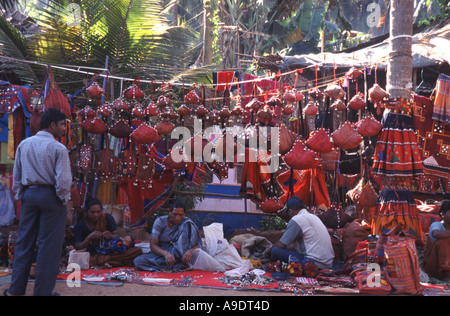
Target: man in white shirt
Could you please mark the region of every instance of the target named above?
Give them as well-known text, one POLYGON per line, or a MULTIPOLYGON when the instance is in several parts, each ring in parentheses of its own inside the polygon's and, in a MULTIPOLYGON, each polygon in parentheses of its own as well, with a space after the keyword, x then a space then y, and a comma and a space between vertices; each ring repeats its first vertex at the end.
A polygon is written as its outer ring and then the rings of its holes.
POLYGON ((66 127, 66 117, 62 111, 52 108, 48 108, 43 115, 40 124, 41 129, 36 135, 22 141, 17 148, 13 173, 13 190, 16 194, 15 198, 21 201, 21 210, 18 237, 15 248, 11 285, 4 295, 24 295, 25 293, 37 241, 36 276, 34 290, 34 296, 48 296, 52 295, 58 272, 62 252, 67 214, 67 203, 70 198, 70 190, 72 179, 69 156, 66 147, 56 140, 64 135, 66 127))
POLYGON ((285 232, 279 241, 275 243, 270 251, 270 255, 274 261, 289 262, 289 258, 295 257, 300 261, 306 258, 313 260, 320 269, 326 269, 332 267, 334 256, 335 256, 330 237, 326 227, 318 217, 308 212, 306 205, 297 197, 291 197, 287 202, 286 208, 277 215, 288 221, 288 224, 285 232), (292 243, 294 247, 294 251, 287 249, 292 243))

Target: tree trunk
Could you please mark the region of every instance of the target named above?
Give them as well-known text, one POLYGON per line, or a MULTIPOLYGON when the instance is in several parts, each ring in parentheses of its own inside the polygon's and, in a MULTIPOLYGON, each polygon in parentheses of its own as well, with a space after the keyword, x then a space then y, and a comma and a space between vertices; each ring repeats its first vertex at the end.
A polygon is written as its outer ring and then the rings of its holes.
POLYGON ((410 99, 411 95, 412 81, 412 40, 413 22, 414 0, 391 0, 390 19, 390 34, 389 57, 387 72, 387 85, 386 89, 391 99, 401 98, 410 99))

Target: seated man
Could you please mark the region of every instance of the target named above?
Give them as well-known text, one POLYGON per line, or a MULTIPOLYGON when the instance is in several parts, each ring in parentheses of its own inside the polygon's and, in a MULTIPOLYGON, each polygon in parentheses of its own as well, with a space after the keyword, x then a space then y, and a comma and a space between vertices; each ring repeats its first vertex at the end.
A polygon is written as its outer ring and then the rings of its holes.
POLYGON ((159 217, 154 223, 152 230, 150 245, 151 252, 137 257, 134 261, 135 266, 140 270, 156 272, 164 270, 176 270, 188 265, 191 261, 193 252, 201 246, 201 239, 199 231, 196 225, 189 218, 185 217, 186 213, 184 202, 178 201, 172 205, 171 210, 167 216, 159 217))
POLYGON ((422 267, 424 271, 432 277, 442 280, 445 282, 450 282, 450 201, 446 201, 442 203, 439 213, 442 220, 441 222, 435 222, 431 224, 428 237, 428 241, 425 249, 423 265, 422 267))
POLYGON ((320 269, 324 269, 331 268, 335 256, 332 245, 330 236, 325 226, 318 217, 308 212, 305 204, 297 197, 291 197, 287 202, 286 208, 278 213, 279 216, 289 222, 285 232, 279 241, 275 243, 271 249, 269 249, 272 260, 284 262, 289 262, 289 256, 295 257, 300 261, 311 258, 320 269), (292 244, 294 245, 294 251, 286 249, 292 244))

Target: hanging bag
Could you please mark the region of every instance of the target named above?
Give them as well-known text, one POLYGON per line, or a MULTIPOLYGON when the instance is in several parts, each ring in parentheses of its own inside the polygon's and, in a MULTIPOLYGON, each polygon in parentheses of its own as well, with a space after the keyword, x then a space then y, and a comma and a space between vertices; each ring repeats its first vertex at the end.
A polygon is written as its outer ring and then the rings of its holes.
POLYGON ((88 118, 84 120, 84 121, 80 123, 80 127, 86 132, 93 134, 102 134, 107 132, 108 131, 108 127, 105 122, 101 119, 99 117, 95 116, 94 118, 88 118))
POLYGON ((363 139, 362 136, 357 133, 352 123, 346 120, 337 130, 332 133, 332 137, 334 142, 334 145, 341 148, 345 150, 352 149, 358 147, 363 139))
POLYGON ((311 132, 310 136, 306 142, 305 144, 311 149, 319 153, 329 153, 333 150, 334 146, 333 140, 328 130, 327 130, 323 128, 320 128, 315 131, 311 132))
POLYGON ((79 173, 88 173, 92 168, 93 153, 93 149, 92 145, 86 144, 82 144, 82 145, 78 147, 78 157, 76 166, 79 173))
POLYGON ((114 154, 113 150, 109 148, 109 141, 107 136, 105 140, 106 145, 104 149, 99 150, 96 154, 96 160, 98 175, 107 179, 113 175, 115 170, 114 165, 114 154))
POLYGON ((99 75, 97 74, 96 73, 93 77, 93 82, 86 90, 87 95, 92 98, 100 98, 105 92, 105 90, 99 86, 95 78, 99 75))
POLYGON ((47 75, 49 82, 49 87, 47 95, 44 100, 45 109, 52 108, 56 108, 62 111, 68 119, 71 115, 71 108, 67 96, 62 93, 58 85, 54 79, 51 68, 50 66, 47 66, 47 75))
POLYGON ((299 170, 308 169, 316 167, 320 164, 320 159, 318 159, 317 153, 307 148, 305 144, 299 139, 297 139, 294 144, 291 150, 284 156, 284 160, 287 165, 291 168, 299 170))
POLYGON ((356 128, 356 130, 361 136, 365 137, 369 137, 377 135, 381 132, 383 126, 382 123, 376 120, 371 113, 355 124, 356 128))
POLYGON ((133 84, 123 92, 123 96, 128 99, 131 100, 138 100, 144 97, 145 95, 140 88, 140 79, 135 79, 134 81, 133 79, 133 84), (137 86, 136 84, 137 81, 137 86))
POLYGON ((130 126, 128 122, 121 118, 120 118, 110 127, 109 128, 109 133, 113 136, 119 138, 126 138, 130 136, 130 135, 133 131, 132 127, 130 126))
POLYGON ((153 174, 153 160, 151 156, 146 154, 140 154, 139 157, 137 168, 136 176, 136 180, 143 182, 150 182, 153 174))
POLYGON ((161 138, 160 134, 156 131, 156 129, 152 127, 147 123, 143 123, 132 133, 131 134, 131 138, 135 143, 143 145, 150 145, 160 140, 161 138))

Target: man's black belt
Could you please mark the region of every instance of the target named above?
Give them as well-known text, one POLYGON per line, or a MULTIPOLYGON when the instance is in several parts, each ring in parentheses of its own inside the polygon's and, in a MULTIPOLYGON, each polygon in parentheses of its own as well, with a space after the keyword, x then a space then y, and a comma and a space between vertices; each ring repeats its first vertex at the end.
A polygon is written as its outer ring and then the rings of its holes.
POLYGON ((46 184, 34 184, 32 185, 27 186, 24 188, 29 189, 35 189, 50 188, 54 188, 54 185, 46 184))

